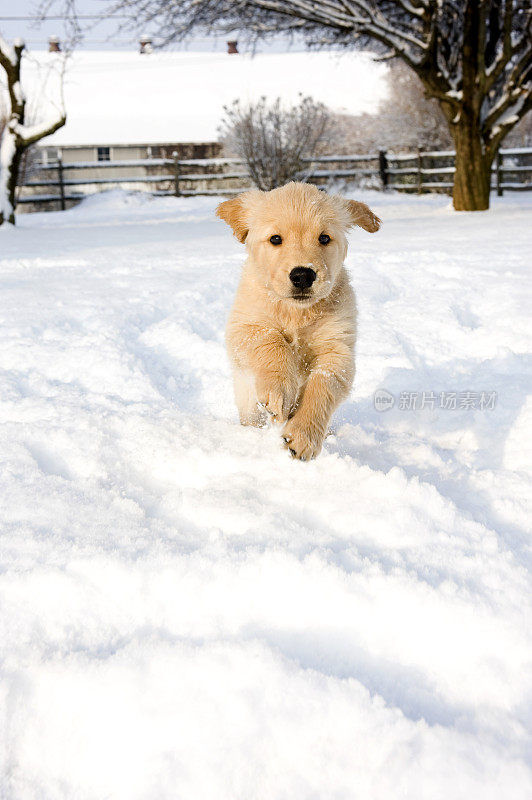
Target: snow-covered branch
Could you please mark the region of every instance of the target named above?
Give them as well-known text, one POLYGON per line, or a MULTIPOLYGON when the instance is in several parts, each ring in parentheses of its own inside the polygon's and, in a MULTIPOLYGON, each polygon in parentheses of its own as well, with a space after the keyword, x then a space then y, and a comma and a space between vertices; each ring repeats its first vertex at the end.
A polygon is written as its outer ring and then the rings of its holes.
POLYGON ((64 113, 53 121, 49 120, 41 123, 29 126, 20 124, 13 120, 8 123, 8 127, 22 146, 27 147, 45 137, 53 133, 65 124, 66 120, 66 113, 64 113))
POLYGON ((489 152, 494 156, 506 136, 524 116, 532 110, 532 94, 521 95, 513 106, 510 106, 493 127, 490 132, 488 143, 489 152))
POLYGON ((495 140, 500 141, 504 136, 530 109, 532 101, 532 94, 523 87, 517 87, 506 95, 505 95, 488 116, 484 124, 484 131, 486 139, 491 143, 495 140))
POLYGON ((0 34, 0 65, 5 69, 9 67, 16 67, 16 59, 15 52, 14 48, 5 41, 0 34))
POLYGON ((527 97, 531 96, 532 92, 532 45, 511 65, 509 73, 506 78, 498 100, 492 106, 483 121, 483 129, 488 136, 493 125, 499 124, 503 115, 507 118, 506 112, 515 105, 517 114, 527 97))
POLYGON ((409 1, 411 0, 395 0, 395 3, 405 11, 415 17, 423 18, 426 14, 429 7, 429 3, 425 2, 415 2, 415 0, 409 1))
POLYGON ((362 0, 350 0, 350 2, 324 2, 316 3, 299 0, 255 0, 254 5, 262 9, 289 16, 303 17, 307 22, 329 26, 337 25, 343 29, 369 35, 392 49, 399 54, 405 54, 413 61, 415 56, 405 50, 405 45, 409 45, 422 51, 426 48, 426 43, 413 33, 409 32, 396 25, 391 24, 386 15, 380 12, 376 6, 362 0))
MULTIPOLYGON (((519 42, 512 43, 513 3, 509 0, 505 0, 505 7, 503 20, 497 31, 498 35, 498 41, 494 41, 492 47, 496 51, 498 47, 498 55, 494 58, 493 63, 486 65, 485 72, 485 88, 487 92, 493 87, 504 72, 507 65, 513 56, 520 52, 525 42, 522 37, 519 42)), ((524 35, 528 38, 530 35, 530 13, 529 11, 528 32, 524 35)))

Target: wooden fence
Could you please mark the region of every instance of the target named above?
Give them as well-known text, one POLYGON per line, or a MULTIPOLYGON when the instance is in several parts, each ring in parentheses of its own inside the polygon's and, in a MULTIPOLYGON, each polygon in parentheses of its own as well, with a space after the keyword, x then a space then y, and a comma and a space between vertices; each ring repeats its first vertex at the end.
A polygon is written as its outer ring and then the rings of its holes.
MULTIPOLYGON (((39 205, 53 202, 63 208, 104 187, 125 187, 144 190, 160 196, 232 195, 251 187, 251 181, 242 161, 234 158, 189 160, 175 158, 92 162, 58 162, 35 165, 26 176, 26 180, 19 189, 17 202, 39 205), (48 192, 40 194, 36 190, 44 188, 48 192), (107 171, 114 173, 105 177, 107 171)), ((381 150, 377 153, 360 155, 328 155, 305 160, 307 166, 301 179, 320 185, 333 180, 355 181, 376 188, 413 192, 447 192, 452 189, 455 151, 433 151, 397 154, 381 150)), ((504 190, 532 190, 532 148, 500 149, 492 169, 492 189, 502 196, 504 190)))

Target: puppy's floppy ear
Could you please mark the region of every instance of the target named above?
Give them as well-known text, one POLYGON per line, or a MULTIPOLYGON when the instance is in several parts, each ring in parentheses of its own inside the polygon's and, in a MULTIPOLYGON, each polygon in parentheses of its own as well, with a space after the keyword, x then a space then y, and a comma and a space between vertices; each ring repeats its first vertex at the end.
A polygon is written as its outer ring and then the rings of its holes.
POLYGON ((230 225, 236 237, 241 243, 245 243, 249 228, 247 221, 246 208, 246 194, 241 194, 236 197, 221 203, 216 210, 216 215, 230 225))
POLYGON ((366 204, 358 201, 348 200, 347 203, 352 224, 359 226, 371 233, 377 232, 381 225, 381 221, 371 210, 366 204))

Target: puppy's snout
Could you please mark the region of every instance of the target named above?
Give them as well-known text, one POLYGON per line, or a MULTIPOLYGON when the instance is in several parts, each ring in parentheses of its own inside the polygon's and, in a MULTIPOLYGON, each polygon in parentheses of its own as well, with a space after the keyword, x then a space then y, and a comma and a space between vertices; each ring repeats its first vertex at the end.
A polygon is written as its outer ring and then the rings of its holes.
POLYGON ((305 267, 295 267, 290 273, 289 277, 294 286, 298 289, 303 290, 307 289, 312 285, 316 278, 316 273, 313 269, 305 267))

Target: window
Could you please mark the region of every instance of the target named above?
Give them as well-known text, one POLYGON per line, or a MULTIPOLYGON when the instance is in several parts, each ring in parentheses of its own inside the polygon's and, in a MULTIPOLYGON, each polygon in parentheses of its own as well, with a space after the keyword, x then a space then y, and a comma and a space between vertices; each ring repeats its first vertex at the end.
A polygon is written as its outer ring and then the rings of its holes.
POLYGON ((97 159, 99 162, 102 161, 110 161, 110 147, 98 147, 97 150, 97 159))
POLYGON ((45 165, 51 163, 57 162, 60 156, 60 151, 58 148, 50 147, 43 147, 40 151, 41 159, 41 163, 45 165))

